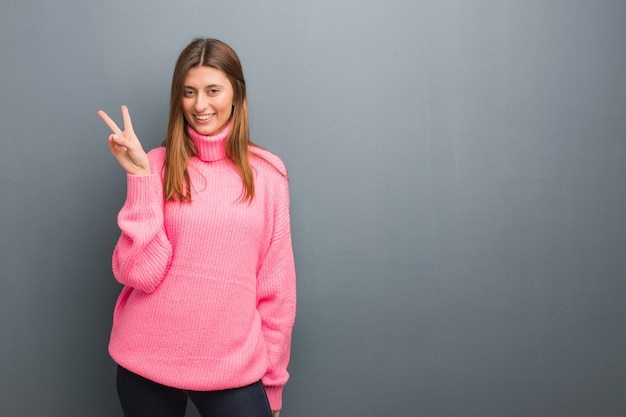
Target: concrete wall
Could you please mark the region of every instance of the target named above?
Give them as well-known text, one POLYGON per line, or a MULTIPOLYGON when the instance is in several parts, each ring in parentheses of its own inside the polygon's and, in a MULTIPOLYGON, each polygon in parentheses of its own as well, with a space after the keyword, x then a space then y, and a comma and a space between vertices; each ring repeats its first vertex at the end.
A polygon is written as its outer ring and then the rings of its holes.
POLYGON ((620 1, 360 0, 276 1, 58 1, 8 0, 0 5, 0 416, 121 417, 114 388, 114 366, 106 351, 113 304, 120 289, 110 271, 110 255, 119 233, 115 217, 125 197, 125 177, 106 147, 107 128, 95 114, 100 107, 119 118, 119 104, 129 105, 137 133, 147 149, 158 146, 164 137, 171 72, 178 53, 194 36, 218 37, 232 45, 241 57, 248 82, 253 140, 282 157, 290 170, 293 232, 299 287, 299 308, 293 343, 292 378, 284 393, 284 417, 477 416, 607 417, 624 415, 626 376, 626 81, 626 2, 620 1))

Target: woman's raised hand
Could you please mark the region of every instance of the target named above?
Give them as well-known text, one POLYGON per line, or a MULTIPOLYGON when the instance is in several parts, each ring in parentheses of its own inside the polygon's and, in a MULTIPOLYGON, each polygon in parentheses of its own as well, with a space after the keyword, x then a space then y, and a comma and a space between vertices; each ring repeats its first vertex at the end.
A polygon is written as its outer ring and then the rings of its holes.
POLYGON ((151 174, 149 159, 133 130, 132 124, 129 112, 127 106, 122 106, 121 109, 124 126, 123 132, 110 117, 102 110, 98 111, 98 115, 113 132, 108 139, 109 148, 121 166, 125 169, 128 174, 135 175, 147 175, 151 174))

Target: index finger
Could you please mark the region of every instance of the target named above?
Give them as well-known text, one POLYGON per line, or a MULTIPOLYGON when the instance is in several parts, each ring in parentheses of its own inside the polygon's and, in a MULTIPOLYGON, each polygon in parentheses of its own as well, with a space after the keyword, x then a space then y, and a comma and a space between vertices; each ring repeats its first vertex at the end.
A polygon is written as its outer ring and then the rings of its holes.
POLYGON ((122 107, 121 105, 121 109, 123 120, 125 130, 129 130, 129 131, 133 132, 132 122, 131 121, 130 115, 127 106, 123 105, 122 107))
POLYGON ((122 133, 120 129, 117 125, 103 110, 99 110, 97 113, 98 115, 104 122, 114 134, 118 134, 118 135, 122 133))

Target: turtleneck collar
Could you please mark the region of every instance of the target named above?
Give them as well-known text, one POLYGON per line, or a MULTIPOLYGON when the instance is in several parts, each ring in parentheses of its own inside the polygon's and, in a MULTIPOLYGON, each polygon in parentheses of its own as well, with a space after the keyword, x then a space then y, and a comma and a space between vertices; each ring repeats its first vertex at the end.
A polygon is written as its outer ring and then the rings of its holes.
POLYGON ((211 136, 203 135, 194 130, 191 126, 187 125, 187 130, 197 150, 198 156, 201 160, 208 162, 220 160, 226 157, 224 144, 227 136, 230 131, 232 124, 232 119, 223 130, 215 135, 211 136))

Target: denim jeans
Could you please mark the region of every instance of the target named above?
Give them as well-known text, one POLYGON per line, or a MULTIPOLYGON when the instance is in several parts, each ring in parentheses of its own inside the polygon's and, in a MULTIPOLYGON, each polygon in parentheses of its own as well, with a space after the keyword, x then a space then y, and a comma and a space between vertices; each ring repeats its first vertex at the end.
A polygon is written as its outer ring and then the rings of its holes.
POLYGON ((125 417, 184 417, 188 398, 192 401, 199 411, 202 417, 273 417, 264 388, 260 381, 244 387, 217 391, 193 391, 174 388, 162 385, 135 374, 118 365, 117 380, 117 391, 125 417))

